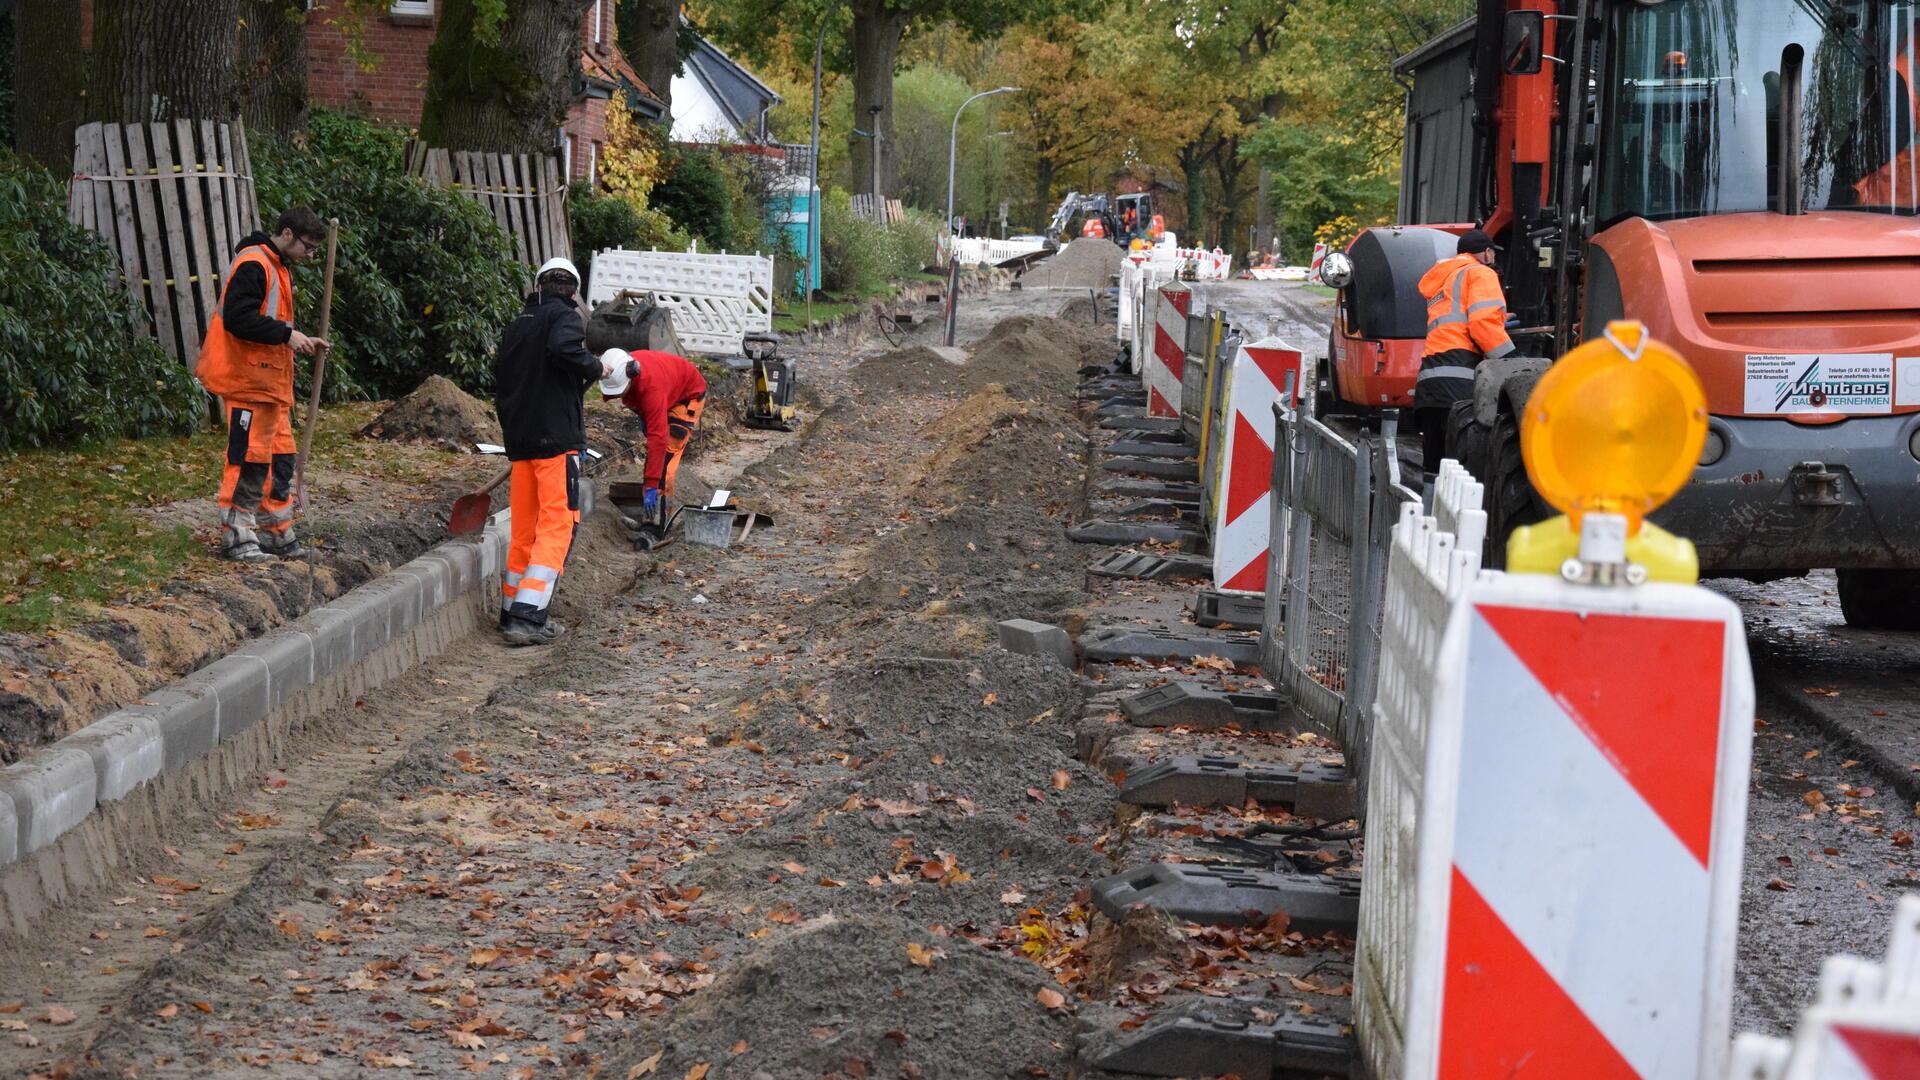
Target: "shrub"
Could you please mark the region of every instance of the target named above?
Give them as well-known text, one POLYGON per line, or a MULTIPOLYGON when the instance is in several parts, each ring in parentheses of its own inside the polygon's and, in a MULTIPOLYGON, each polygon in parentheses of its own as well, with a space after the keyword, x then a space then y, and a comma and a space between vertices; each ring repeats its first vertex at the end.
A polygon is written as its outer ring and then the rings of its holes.
MULTIPOLYGON (((518 311, 526 272, 514 258, 511 241, 479 203, 404 174, 404 133, 343 114, 315 109, 305 136, 289 141, 255 133, 252 146, 260 210, 268 223, 287 206, 305 205, 341 222, 331 334, 335 347, 329 363, 327 400, 396 396, 410 391, 429 374, 442 374, 475 394, 490 390, 491 358, 502 330, 518 311)), ((300 327, 317 329, 324 259, 316 258, 296 271, 300 327)))
POLYGON ((65 194, 53 177, 0 146, 0 448, 15 449, 104 438, 184 432, 205 416, 206 399, 184 365, 171 359, 150 336, 146 317, 123 289, 116 259, 103 243, 65 219, 65 194))
POLYGON ((735 222, 733 182, 716 153, 704 148, 679 146, 671 154, 666 177, 651 192, 651 203, 705 248, 716 250, 740 250, 742 246, 735 222))
POLYGON ((575 184, 570 190, 568 208, 575 265, 590 279, 593 252, 616 247, 637 250, 655 249, 685 251, 689 240, 663 213, 653 208, 636 209, 629 199, 596 193, 588 184, 575 184))
POLYGON ((916 274, 933 259, 938 226, 932 216, 918 211, 909 211, 904 221, 887 227, 853 215, 850 196, 845 192, 831 189, 823 198, 821 243, 823 289, 863 296, 881 292, 889 283, 916 274))

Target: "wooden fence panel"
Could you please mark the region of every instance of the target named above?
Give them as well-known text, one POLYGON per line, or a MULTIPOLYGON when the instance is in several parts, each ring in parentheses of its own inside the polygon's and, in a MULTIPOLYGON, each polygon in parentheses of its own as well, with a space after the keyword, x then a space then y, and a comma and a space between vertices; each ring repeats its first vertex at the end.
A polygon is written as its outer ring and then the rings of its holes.
POLYGON ((73 176, 69 197, 69 219, 100 237, 115 254, 127 292, 149 315, 154 335, 173 358, 190 365, 196 358, 207 324, 216 309, 234 244, 260 226, 243 129, 238 125, 183 121, 131 125, 89 123, 77 129, 73 176))
POLYGON ((550 257, 571 255, 570 233, 566 213, 567 190, 561 176, 557 151, 534 154, 491 153, 430 148, 413 141, 406 148, 404 159, 407 171, 433 186, 454 190, 481 204, 512 241, 515 258, 532 271, 550 257))

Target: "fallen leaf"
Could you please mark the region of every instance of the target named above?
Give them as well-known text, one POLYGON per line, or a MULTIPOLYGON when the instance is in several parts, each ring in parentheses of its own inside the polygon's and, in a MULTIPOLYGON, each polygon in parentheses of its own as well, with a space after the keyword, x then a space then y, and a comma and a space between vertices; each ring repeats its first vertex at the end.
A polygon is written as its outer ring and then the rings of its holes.
POLYGON ((747 1052, 749 1047, 746 1039, 740 1039, 730 1049, 731 1055, 736 1057, 747 1052))
POLYGON ((940 954, 938 950, 915 943, 909 942, 904 946, 911 963, 924 968, 931 969, 935 959, 940 954))
POLYGON ((585 1040, 588 1033, 584 1027, 573 1031, 564 1036, 562 1042, 566 1044, 576 1044, 585 1040))
POLYGON ((1912 848, 1914 844, 1914 837, 1911 832, 1904 830, 1898 830, 1892 834, 1891 840, 1894 846, 1901 848, 1912 848))
POLYGON ((206 1014, 210 1014, 214 1011, 213 1007, 209 1002, 203 1001, 195 1001, 191 1003, 194 1008, 199 1011, 206 1014))
POLYGON ((170 1019, 179 1013, 179 1007, 177 1003, 170 1003, 154 1011, 155 1015, 161 1018, 170 1019))
POLYGON ((1060 1009, 1065 1005, 1066 1001, 1065 995, 1052 987, 1042 987, 1036 993, 1036 999, 1044 1006, 1049 1009, 1060 1009))
POLYGON ((710 1063, 705 1062, 701 1062, 689 1069, 682 1080, 704 1080, 710 1069, 710 1063))
POLYGON ((1776 877, 1769 880, 1766 885, 1767 890, 1782 892, 1791 890, 1794 885, 1780 878, 1776 877))
POLYGON ((653 1074, 664 1054, 664 1050, 655 1053, 631 1067, 626 1074, 626 1080, 637 1080, 641 1077, 653 1074))
POLYGON ((1007 905, 1017 905, 1025 901, 1026 895, 1015 886, 1003 892, 999 898, 1000 902, 1007 905))
POLYGON ((458 1030, 453 1030, 448 1033, 451 1041, 456 1045, 464 1049, 473 1050, 485 1049, 486 1042, 479 1036, 471 1032, 458 1030))
POLYGON ((74 1023, 77 1019, 77 1014, 70 1009, 60 1005, 51 1005, 44 1021, 54 1026, 64 1026, 74 1023))
POLYGON ((1066 790, 1071 784, 1071 774, 1066 770, 1060 769, 1054 771, 1052 775, 1052 785, 1057 790, 1066 790))
POLYGON ((998 698, 997 692, 990 692, 983 697, 982 702, 983 706, 992 706, 997 702, 998 698))

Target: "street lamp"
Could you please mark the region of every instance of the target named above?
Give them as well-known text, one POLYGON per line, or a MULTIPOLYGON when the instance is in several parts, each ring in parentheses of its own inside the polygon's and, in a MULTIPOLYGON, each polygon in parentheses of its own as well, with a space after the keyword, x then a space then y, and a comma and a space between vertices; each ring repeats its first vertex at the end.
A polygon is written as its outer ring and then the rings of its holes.
POLYGON ((963 102, 954 115, 950 135, 949 171, 945 221, 947 230, 951 233, 953 225, 955 174, 955 158, 957 150, 957 124, 964 109, 974 101, 984 97, 1005 93, 1022 91, 1021 87, 1003 86, 998 88, 974 94, 963 102))

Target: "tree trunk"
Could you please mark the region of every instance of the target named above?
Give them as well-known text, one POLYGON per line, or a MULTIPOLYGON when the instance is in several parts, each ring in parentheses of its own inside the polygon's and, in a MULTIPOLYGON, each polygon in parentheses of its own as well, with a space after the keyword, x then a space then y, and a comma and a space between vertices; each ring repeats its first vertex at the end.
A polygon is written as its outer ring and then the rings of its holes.
POLYGON ((1221 189, 1221 236, 1217 245, 1244 262, 1248 254, 1245 238, 1239 235, 1239 214, 1242 198, 1241 184, 1247 164, 1240 158, 1238 140, 1233 138, 1222 143, 1216 154, 1214 162, 1221 189))
POLYGON ((1187 213, 1186 230, 1194 247, 1206 246, 1205 196, 1205 169, 1209 156, 1199 143, 1195 142, 1181 147, 1177 153, 1186 186, 1186 201, 1187 213))
POLYGON ((852 37, 854 57, 854 127, 877 133, 877 140, 850 135, 854 192, 882 194, 895 191, 897 176, 894 141, 893 78, 899 45, 908 19, 907 14, 889 9, 888 0, 860 0, 854 6, 852 37), (878 143, 879 181, 884 192, 873 192, 875 172, 872 155, 878 143))
POLYGON ((671 117, 671 80, 680 71, 681 57, 678 44, 680 5, 679 0, 618 0, 616 15, 618 45, 649 90, 666 105, 671 117))
POLYGON ((125 123, 182 119, 228 121, 238 115, 234 58, 239 20, 239 0, 94 0, 94 31, 90 87, 84 113, 86 119, 125 123))
POLYGON ((1034 160, 1035 178, 1036 221, 1044 223, 1050 220, 1054 208, 1051 204, 1051 193, 1054 181, 1055 169, 1051 159, 1044 156, 1036 156, 1034 160))
POLYGON ((420 131, 421 140, 431 147, 494 152, 530 153, 552 149, 574 96, 575 77, 580 68, 580 25, 592 0, 508 0, 506 20, 493 41, 483 40, 477 32, 477 0, 443 0, 438 28, 429 55, 429 73, 420 131))
POLYGON ((305 128, 307 104, 306 0, 241 0, 241 22, 236 53, 237 79, 241 113, 249 128, 288 135, 305 128))
POLYGON ((13 9, 14 54, 13 59, 14 104, 13 125, 15 145, 21 154, 63 176, 71 170, 74 157, 74 129, 85 89, 85 58, 81 49, 80 5, 70 0, 18 0, 13 9))

